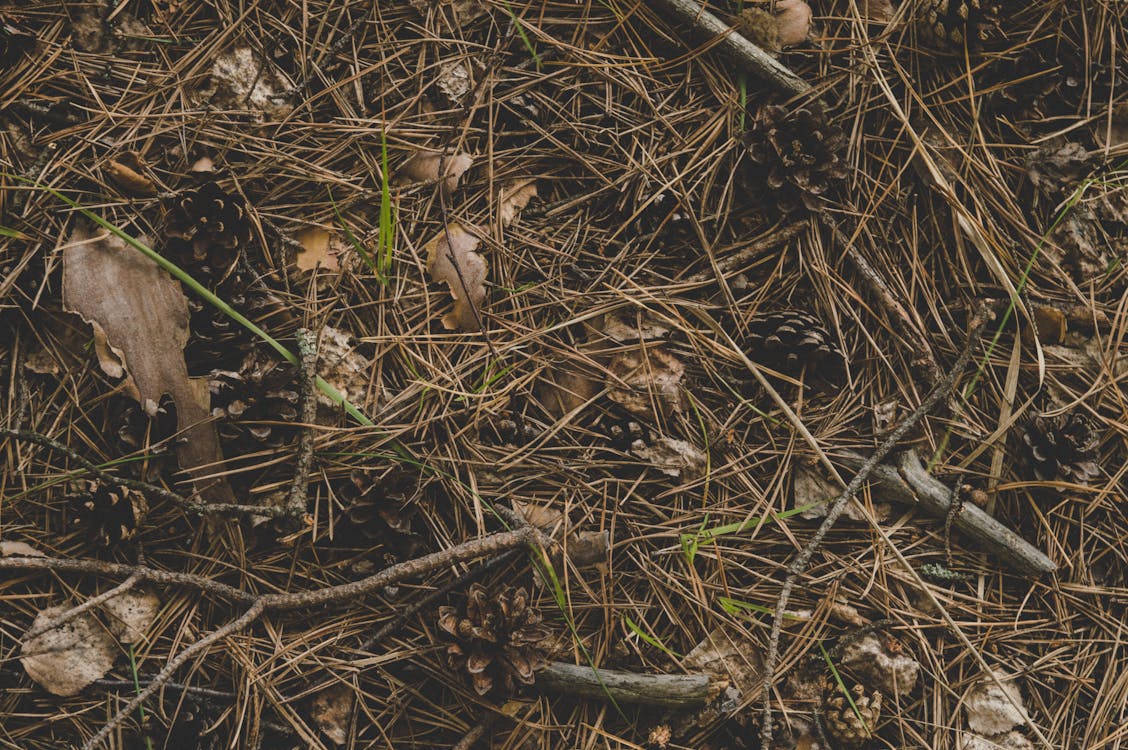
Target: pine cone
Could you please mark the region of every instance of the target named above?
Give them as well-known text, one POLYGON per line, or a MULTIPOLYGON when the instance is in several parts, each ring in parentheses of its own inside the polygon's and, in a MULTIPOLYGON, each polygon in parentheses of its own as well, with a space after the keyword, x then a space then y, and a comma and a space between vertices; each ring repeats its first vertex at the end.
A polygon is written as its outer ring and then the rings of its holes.
POLYGON ((480 584, 473 583, 468 593, 464 612, 450 606, 439 607, 438 626, 455 640, 446 650, 451 668, 467 671, 476 692, 481 696, 495 689, 511 694, 517 684, 530 685, 535 682, 534 671, 543 662, 543 656, 536 646, 549 636, 549 632, 541 623, 541 615, 529 605, 526 589, 506 586, 493 595, 480 584))
POLYGON ((103 546, 111 546, 134 536, 148 512, 148 502, 141 492, 117 485, 107 485, 94 481, 89 481, 84 492, 70 497, 74 513, 71 524, 86 530, 103 546))
POLYGON ((918 20, 921 39, 926 43, 945 50, 962 51, 966 42, 968 50, 976 51, 987 38, 989 29, 996 23, 997 10, 989 0, 923 0, 918 20))
POLYGON ((762 108, 746 138, 751 167, 744 176, 750 190, 760 194, 768 194, 777 199, 780 209, 786 212, 804 208, 810 211, 820 211, 826 193, 832 185, 843 180, 849 172, 842 156, 848 139, 841 129, 830 123, 820 105, 812 104, 792 110, 776 105, 769 105, 762 108))
POLYGON ((1100 440, 1100 436, 1091 418, 1080 412, 1070 412, 1052 416, 1040 415, 1034 417, 1028 424, 1022 438, 1023 453, 1029 468, 1035 477, 1044 481, 1062 480, 1084 485, 1099 477, 1101 473, 1096 461, 1100 440))
POLYGON ((850 691, 853 702, 853 707, 835 680, 828 684, 825 694, 822 707, 824 727, 829 737, 844 748, 860 748, 870 740, 881 716, 882 694, 876 690, 867 696, 863 685, 856 683, 850 691))
POLYGON ((379 538, 383 526, 400 533, 411 533, 411 519, 408 505, 419 489, 418 475, 397 469, 380 471, 364 469, 357 469, 350 472, 349 481, 340 491, 346 500, 344 515, 353 527, 369 538, 379 538))
POLYGON ((297 429, 288 424, 297 421, 300 396, 296 382, 295 368, 288 362, 253 351, 244 360, 238 371, 216 370, 212 372, 209 381, 212 415, 218 419, 218 433, 225 443, 235 446, 233 455, 242 455, 260 450, 265 447, 277 447, 287 443, 296 436, 297 429))
POLYGON ((767 363, 787 371, 796 371, 804 367, 839 368, 845 361, 844 355, 820 320, 812 315, 797 310, 788 310, 759 315, 750 322, 747 343, 753 353, 767 363))
POLYGON ((165 231, 169 240, 167 252, 171 260, 190 272, 200 281, 212 285, 228 276, 236 266, 241 252, 251 241, 251 229, 244 200, 240 196, 228 194, 214 182, 206 182, 199 187, 181 192, 169 203, 165 221, 165 231))

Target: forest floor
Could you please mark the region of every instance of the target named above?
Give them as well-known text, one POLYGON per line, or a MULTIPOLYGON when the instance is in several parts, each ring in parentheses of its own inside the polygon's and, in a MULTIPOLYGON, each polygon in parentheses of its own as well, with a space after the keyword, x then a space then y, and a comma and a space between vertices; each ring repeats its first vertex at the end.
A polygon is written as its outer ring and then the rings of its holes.
POLYGON ((773 748, 1128 748, 1128 397, 1128 169, 1128 8, 1116 0, 1086 2, 811 0, 711 0, 708 10, 738 30, 716 34, 659 2, 490 0, 25 0, 0 4, 0 677, 0 748, 760 748, 765 672, 772 668, 773 748), (675 707, 612 699, 613 674, 703 676, 707 686, 675 707), (811 90, 784 92, 727 52, 738 33, 765 48, 811 90), (816 545, 820 515, 900 424, 883 465, 816 545), (589 695, 549 679, 549 665, 603 669, 589 695), (951 510, 928 513, 890 486, 925 482, 951 510), (1002 527, 1013 531, 1033 568, 1009 558, 1002 527), (936 387, 940 398, 918 422, 912 414, 936 387), (890 468, 919 456, 916 479, 890 468), (798 574, 785 608, 779 599, 789 573, 798 574))

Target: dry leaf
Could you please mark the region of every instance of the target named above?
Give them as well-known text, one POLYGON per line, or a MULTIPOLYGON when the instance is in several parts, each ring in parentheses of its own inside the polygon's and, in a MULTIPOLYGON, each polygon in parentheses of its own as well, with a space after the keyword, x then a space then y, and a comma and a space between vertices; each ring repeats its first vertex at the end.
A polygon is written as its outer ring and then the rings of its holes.
POLYGON ((892 19, 895 11, 890 0, 859 0, 858 5, 860 15, 863 20, 875 24, 888 24, 892 19))
POLYGON ((456 106, 462 106, 473 88, 472 73, 467 64, 460 60, 443 63, 440 67, 438 77, 436 81, 436 86, 448 100, 452 104, 456 106))
MULTIPOLYGON (((146 413, 154 414, 163 395, 170 395, 177 406, 178 428, 184 439, 176 448, 179 466, 191 475, 198 466, 210 473, 223 458, 207 403, 200 400, 199 390, 189 379, 182 351, 188 339, 188 305, 179 284, 153 261, 115 235, 93 237, 84 227, 76 227, 63 253, 63 298, 65 310, 76 314, 94 327, 96 343, 103 336, 104 347, 98 356, 103 365, 113 366, 112 358, 102 360, 111 350, 120 353, 119 365, 124 363, 134 394, 146 413)), ((235 498, 225 480, 219 479, 197 488, 206 502, 233 503, 235 498)))
POLYGON ((763 654, 759 644, 745 637, 734 629, 721 626, 712 631, 685 656, 683 664, 688 670, 727 675, 742 696, 753 696, 761 689, 763 678, 763 654))
POLYGON ((519 214, 528 204, 532 198, 537 197, 538 193, 535 177, 509 180, 499 189, 498 206, 498 216, 502 226, 506 226, 513 222, 519 214))
POLYGON ((672 354, 659 347, 648 347, 644 349, 618 353, 609 362, 608 396, 638 416, 650 416, 656 405, 659 412, 666 416, 682 410, 684 367, 672 354))
POLYGON ((344 745, 347 741, 353 702, 355 697, 352 688, 345 684, 336 684, 318 693, 312 700, 311 709, 311 717, 318 727, 334 744, 344 745))
POLYGON ((595 326, 605 336, 618 343, 655 340, 665 337, 669 332, 669 328, 648 312, 644 310, 637 310, 632 308, 609 313, 594 321, 595 326))
POLYGON ((449 13, 457 25, 465 25, 487 14, 489 10, 482 0, 410 0, 410 5, 421 14, 426 15, 431 7, 446 17, 449 13))
POLYGON ((887 696, 906 695, 912 691, 918 682, 921 670, 920 664, 889 636, 884 634, 870 633, 846 646, 840 657, 840 668, 845 668, 857 679, 870 687, 879 689, 887 696))
POLYGON ((600 385, 592 375, 561 368, 555 368, 546 372, 535 389, 535 397, 549 415, 559 419, 585 405, 600 391, 600 385))
POLYGON ((970 689, 964 701, 968 728, 975 732, 986 735, 996 735, 1010 730, 1024 721, 1022 714, 1011 702, 1024 706, 1018 685, 1007 676, 994 672, 1001 682, 1002 688, 990 679, 986 679, 970 689))
MULTIPOLYGON (((841 494, 841 488, 835 483, 826 478, 816 469, 803 466, 795 468, 792 508, 799 508, 811 505, 815 506, 800 513, 800 517, 806 520, 811 520, 825 518, 833 501, 841 494)), ((849 520, 860 523, 866 521, 866 514, 852 502, 848 502, 842 516, 849 520)), ((874 503, 873 510, 875 517, 879 520, 888 519, 892 510, 888 503, 874 503)))
POLYGON ((850 604, 845 599, 837 599, 828 605, 828 612, 831 617, 847 625, 857 628, 861 628, 870 624, 870 620, 860 614, 856 607, 850 604))
POLYGON ((45 557, 46 555, 25 542, 15 541, 2 541, 0 544, 0 557, 45 557))
POLYGON ((809 5, 803 0, 779 0, 776 4, 777 20, 779 27, 779 40, 782 47, 794 46, 805 42, 809 36, 813 14, 809 5))
POLYGON ((27 356, 24 361, 24 367, 31 372, 43 375, 58 375, 61 371, 59 364, 52 353, 46 349, 36 349, 27 356))
POLYGON ((447 284, 454 302, 454 310, 443 317, 443 325, 449 330, 478 331, 480 327, 475 311, 479 309, 485 298, 485 282, 487 267, 485 260, 475 251, 480 241, 456 223, 452 223, 428 245, 428 267, 433 281, 447 284))
MULTIPOLYGON (((356 350, 354 340, 350 334, 327 325, 322 330, 319 345, 318 371, 322 378, 332 386, 353 405, 362 410, 367 407, 372 362, 356 350)), ((328 408, 337 408, 333 401, 319 391, 318 395, 319 403, 328 408)))
MULTIPOLYGON (((105 331, 97 321, 90 321, 92 326, 93 348, 97 359, 102 370, 113 379, 119 379, 125 376, 125 369, 122 351, 114 348, 108 341, 105 331)), ((135 400, 140 398, 131 382, 128 387, 135 400)))
POLYGON ((543 506, 532 503, 526 503, 515 499, 512 504, 514 508, 524 519, 528 524, 547 531, 554 529, 563 519, 563 514, 550 506, 543 506))
POLYGON ((566 540, 565 547, 568 559, 577 568, 582 569, 606 563, 610 548, 610 531, 604 530, 602 531, 582 531, 571 536, 566 540))
POLYGON ((1012 731, 1005 734, 988 738, 975 734, 964 734, 961 739, 960 750, 1034 750, 1034 746, 1028 738, 1016 731, 1012 731))
POLYGON ((257 119, 262 120, 263 116, 275 119, 282 119, 291 112, 293 107, 282 96, 293 89, 293 83, 277 66, 265 60, 248 47, 237 47, 217 57, 204 84, 195 94, 196 101, 223 110, 244 111, 249 109, 257 113, 257 119))
POLYGON ((21 645, 20 661, 30 677, 48 692, 60 696, 74 695, 96 680, 101 678, 112 668, 117 648, 113 638, 90 612, 84 612, 68 620, 56 628, 48 627, 58 616, 70 610, 68 606, 63 605, 39 611, 29 630, 48 629, 21 645))
POLYGON ((160 608, 160 602, 156 594, 149 591, 129 589, 106 601, 101 606, 111 633, 123 644, 130 644, 141 640, 154 620, 160 608))
MULTIPOLYGON (((1060 344, 1064 341, 1067 330, 1067 318, 1064 311, 1054 306, 1048 305, 1038 305, 1033 308, 1032 312, 1038 339, 1041 343, 1051 345, 1060 344)), ((1024 340, 1030 343, 1034 340, 1035 326, 1025 326, 1022 331, 1024 340)))
POLYGON ((152 180, 145 175, 146 166, 140 155, 134 151, 126 151, 109 160, 106 165, 106 172, 111 180, 127 193, 139 196, 156 196, 157 190, 152 180))
POLYGON ((407 160, 396 173, 396 184, 408 184, 422 182, 436 182, 439 178, 440 161, 442 161, 443 177, 445 177, 445 187, 449 192, 457 188, 461 177, 473 163, 473 158, 469 153, 448 154, 444 160, 441 151, 419 151, 407 160))
POLYGON ((313 270, 318 267, 331 271, 336 271, 340 269, 340 259, 349 245, 340 237, 339 233, 317 228, 310 228, 298 234, 296 238, 304 250, 298 252, 295 258, 295 265, 300 270, 306 271, 313 270))
POLYGON ((662 473, 674 477, 685 476, 688 480, 703 475, 707 465, 707 457, 700 449, 684 440, 663 437, 648 444, 638 439, 631 447, 631 453, 659 469, 662 473))

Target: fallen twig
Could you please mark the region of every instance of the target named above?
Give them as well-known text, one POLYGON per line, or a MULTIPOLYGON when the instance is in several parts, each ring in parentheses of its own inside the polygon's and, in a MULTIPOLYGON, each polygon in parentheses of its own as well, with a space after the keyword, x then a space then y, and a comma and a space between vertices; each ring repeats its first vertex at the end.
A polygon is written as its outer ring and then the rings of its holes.
POLYGON ((725 679, 705 674, 690 675, 642 674, 580 666, 559 662, 552 662, 536 674, 536 684, 539 689, 585 698, 612 700, 616 703, 639 704, 672 707, 688 707, 702 705, 717 697, 728 683, 725 679))
POLYGON ((78 616, 98 606, 112 598, 119 595, 132 588, 140 580, 135 576, 131 576, 119 585, 85 601, 45 623, 40 626, 29 629, 21 639, 25 644, 47 631, 56 629, 78 616))
POLYGON ((317 406, 316 383, 317 340, 309 330, 302 328, 296 332, 297 345, 301 362, 300 371, 301 405, 301 430, 295 463, 294 475, 286 504, 286 508, 291 518, 298 522, 307 516, 308 488, 309 478, 314 456, 314 427, 317 406))
POLYGON ((966 344, 956 362, 915 410, 907 416, 866 461, 829 508, 826 516, 810 540, 787 566, 785 579, 773 612, 771 633, 764 664, 761 742, 763 750, 770 750, 772 738, 772 690, 779 653, 783 616, 792 590, 798 578, 806 568, 822 541, 853 498, 885 457, 896 448, 901 439, 951 391, 958 375, 966 365, 983 328, 991 317, 986 309, 982 308, 974 315, 966 344))

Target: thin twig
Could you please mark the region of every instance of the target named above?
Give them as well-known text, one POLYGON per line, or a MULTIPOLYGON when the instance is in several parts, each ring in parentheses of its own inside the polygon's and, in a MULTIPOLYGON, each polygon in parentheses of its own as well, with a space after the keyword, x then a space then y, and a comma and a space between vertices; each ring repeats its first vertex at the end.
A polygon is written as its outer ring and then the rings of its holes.
POLYGON ((783 616, 792 590, 798 578, 804 571, 825 537, 852 499, 885 457, 896 448, 902 438, 945 397, 949 394, 959 375, 970 359, 976 340, 991 316, 981 309, 974 317, 966 345, 953 366, 920 404, 886 439, 866 461, 829 508, 826 516, 812 537, 786 568, 787 575, 773 611, 771 633, 764 665, 761 740, 762 750, 770 750, 772 739, 772 691, 779 653, 783 616))
POLYGON ((317 339, 309 330, 302 328, 296 332, 297 346, 301 360, 300 375, 301 401, 301 430, 295 463, 294 475, 286 506, 292 519, 300 520, 306 517, 307 511, 309 477, 312 466, 314 453, 314 427, 317 406, 316 389, 317 339))
POLYGON ((87 600, 45 623, 38 627, 34 627, 24 634, 22 640, 25 644, 47 631, 58 628, 78 616, 100 605, 106 601, 132 588, 140 579, 134 574, 118 585, 98 595, 87 600))
POLYGON ((487 715, 476 725, 465 734, 452 748, 452 750, 470 750, 485 734, 497 719, 496 715, 491 713, 487 715))

